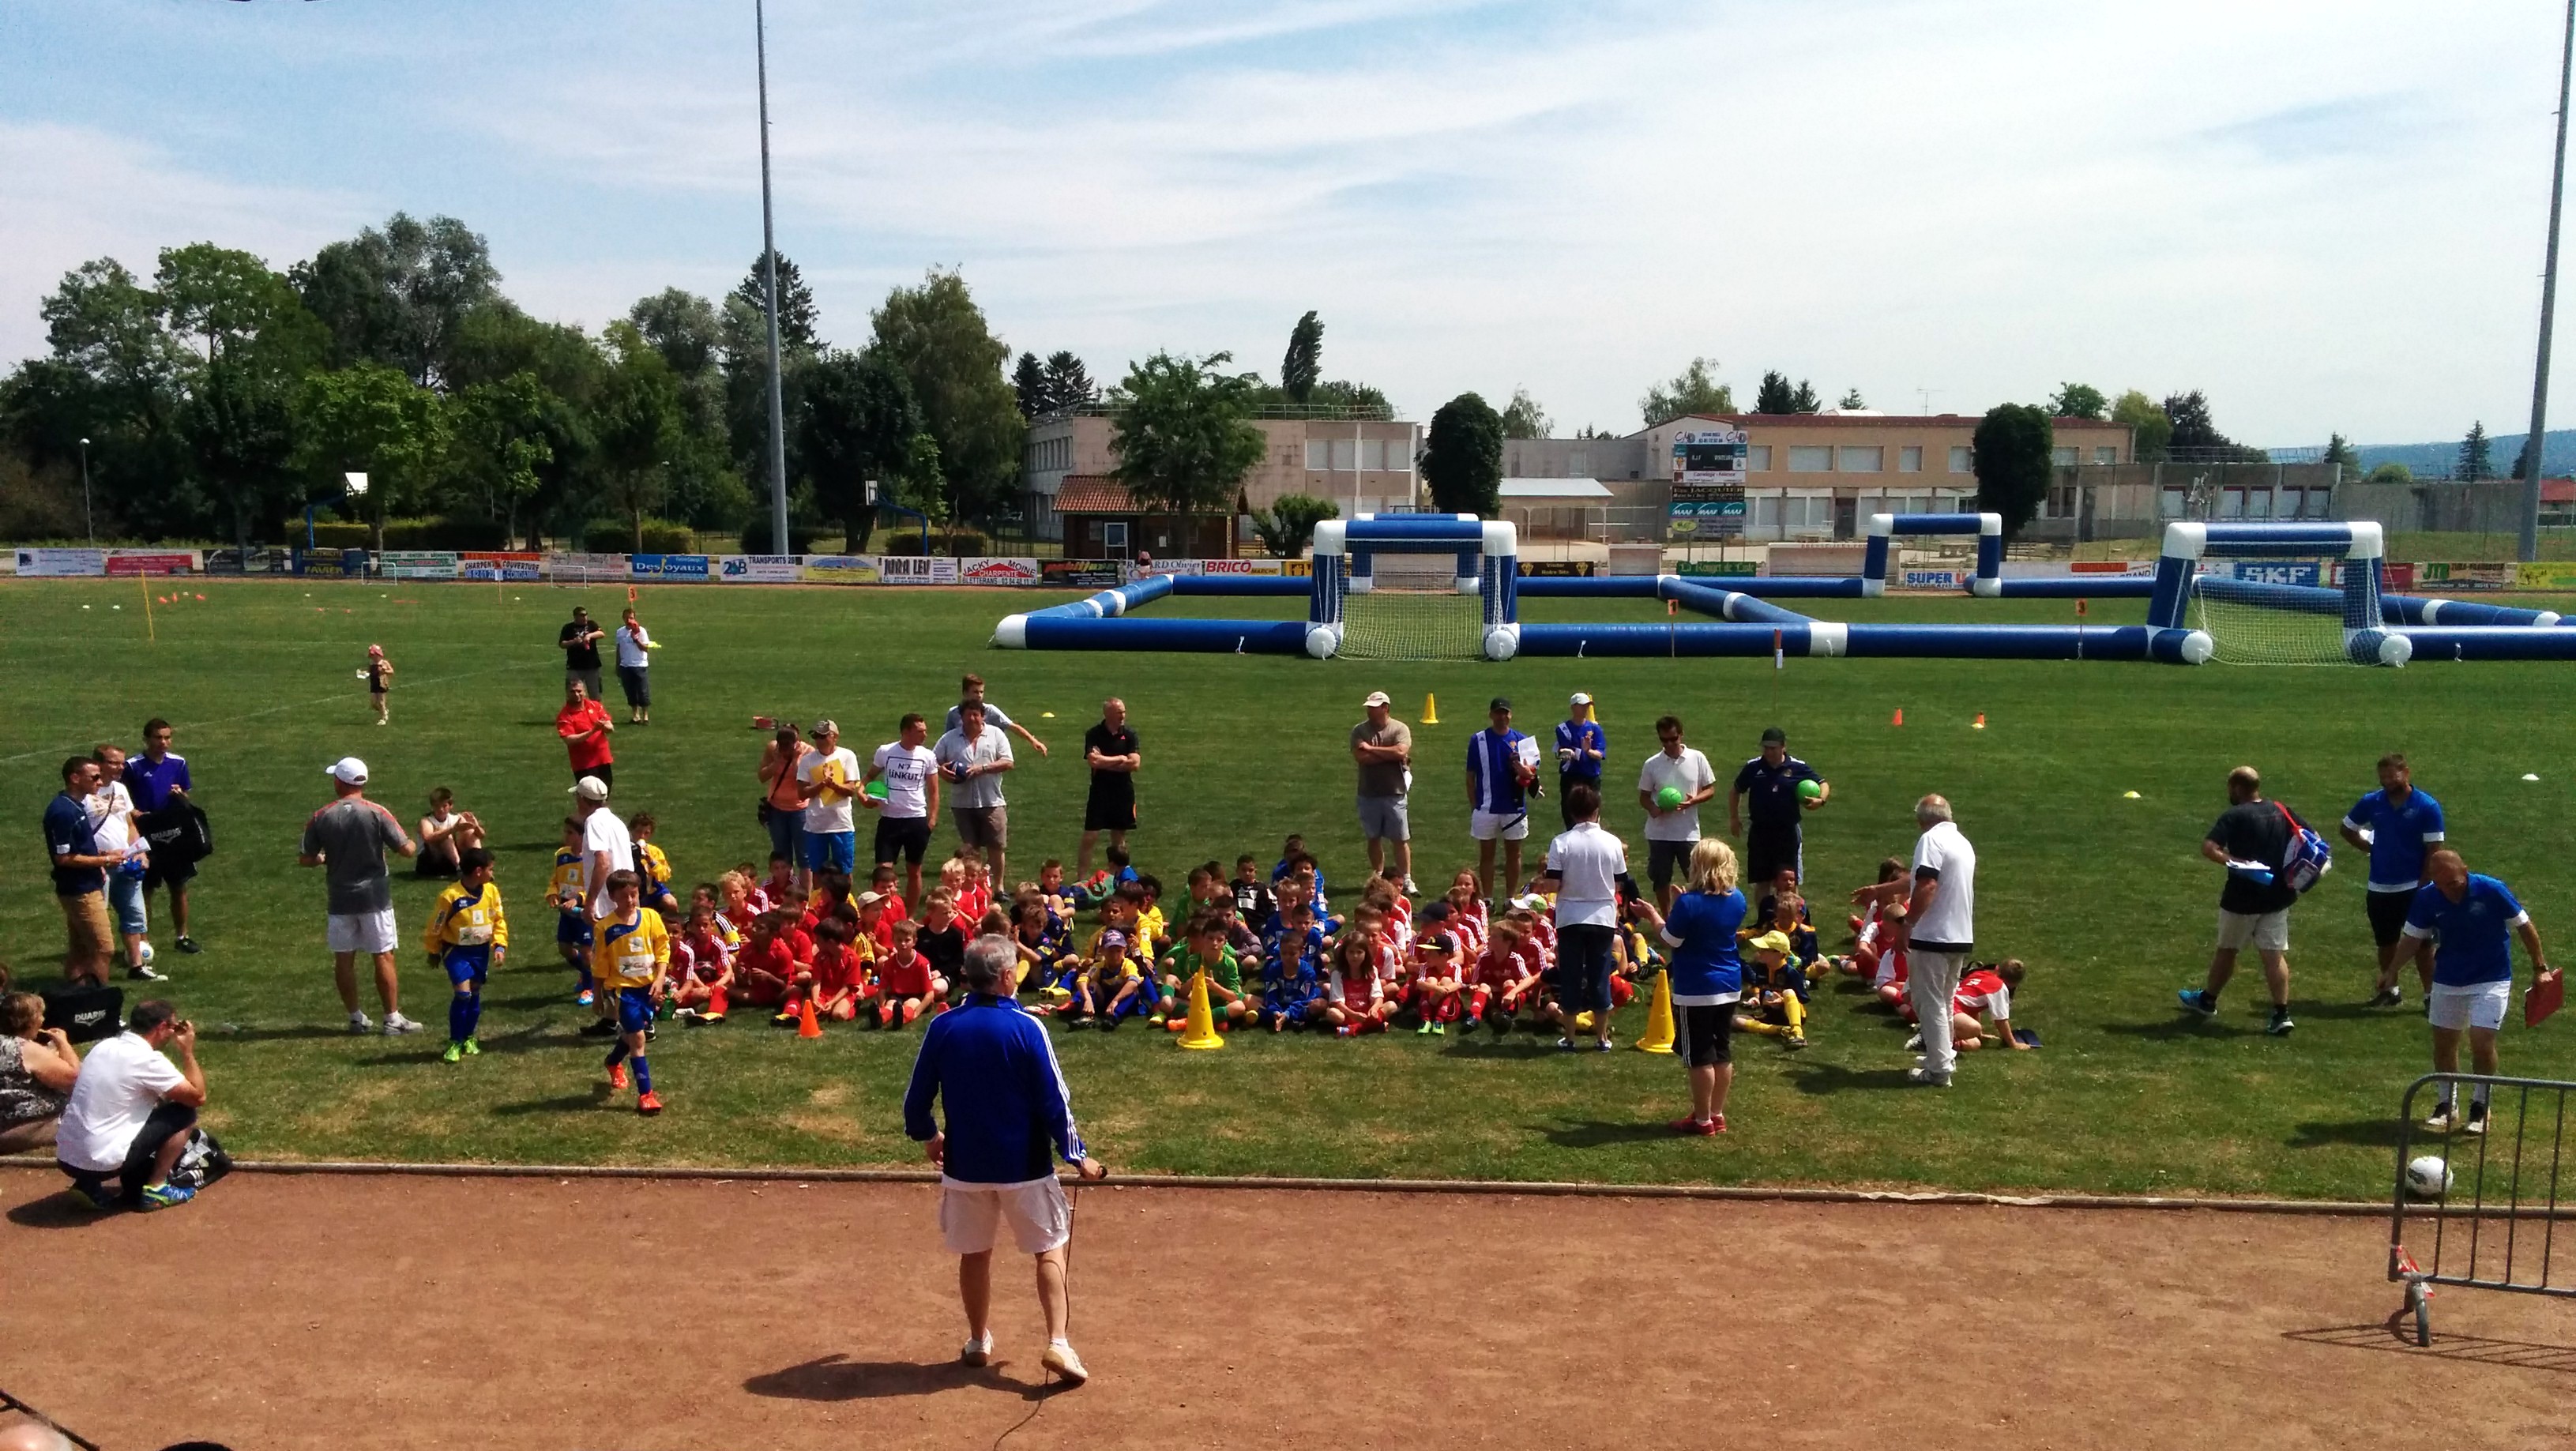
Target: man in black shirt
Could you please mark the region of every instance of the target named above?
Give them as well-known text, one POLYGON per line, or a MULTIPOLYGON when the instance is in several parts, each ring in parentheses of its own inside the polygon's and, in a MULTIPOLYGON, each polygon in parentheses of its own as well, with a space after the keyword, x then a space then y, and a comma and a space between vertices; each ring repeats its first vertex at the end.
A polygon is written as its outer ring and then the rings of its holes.
POLYGON ((591 700, 602 699, 601 660, 598 646, 606 634, 591 619, 585 607, 575 606, 571 620, 560 631, 559 643, 566 656, 566 686, 577 682, 584 686, 591 700))
POLYGON ((1137 818, 1133 776, 1141 764, 1137 735, 1128 725, 1123 701, 1114 697, 1103 702, 1103 718, 1085 733, 1085 758, 1091 774, 1077 864, 1076 881, 1088 879, 1098 833, 1109 831, 1112 848, 1124 848, 1128 832, 1135 829, 1137 818))
POLYGON ((2220 993, 2233 974, 2239 950, 2249 943, 2257 949, 2273 1006, 2266 1032, 2285 1037, 2295 1028, 2289 1014, 2288 913, 2299 893, 2278 880, 2301 822, 2283 805, 2261 797, 2259 773, 2248 765, 2231 771, 2226 787, 2231 804, 2212 827, 2201 845, 2202 855, 2228 872, 2220 899, 2217 944, 2204 989, 2179 992, 2183 1007, 2206 1018, 2216 1013, 2220 993))
POLYGON ((1743 882, 1768 887, 1781 869, 1788 868, 1804 881, 1801 812, 1825 805, 1831 788, 1811 765, 1787 753, 1785 731, 1775 725, 1762 732, 1759 754, 1743 763, 1729 796, 1729 835, 1742 835, 1748 806, 1750 821, 1743 882), (1816 783, 1816 793, 1811 799, 1801 794, 1806 782, 1816 783))

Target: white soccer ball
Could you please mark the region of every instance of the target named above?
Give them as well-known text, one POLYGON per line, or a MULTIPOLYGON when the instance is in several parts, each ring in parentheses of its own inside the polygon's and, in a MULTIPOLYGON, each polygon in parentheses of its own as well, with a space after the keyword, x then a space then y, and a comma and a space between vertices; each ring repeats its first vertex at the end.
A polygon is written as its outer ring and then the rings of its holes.
POLYGON ((1305 650, 1311 657, 1319 659, 1330 659, 1337 650, 1338 640, 1332 628, 1327 625, 1318 624, 1310 627, 1305 637, 1305 650))
POLYGON ((141 944, 140 956, 142 963, 149 965, 155 960, 156 954, 152 945, 148 941, 141 944))
POLYGON ((1508 661, 1517 654, 1520 642, 1518 629, 1511 625, 1497 625, 1485 634, 1483 649, 1486 658, 1493 661, 1508 661))
POLYGON ((2444 1158, 2434 1155, 2422 1155, 2410 1161, 2405 1168, 2405 1185, 2410 1196, 2420 1199, 2439 1199, 2447 1193, 2452 1183, 2452 1174, 2444 1158))

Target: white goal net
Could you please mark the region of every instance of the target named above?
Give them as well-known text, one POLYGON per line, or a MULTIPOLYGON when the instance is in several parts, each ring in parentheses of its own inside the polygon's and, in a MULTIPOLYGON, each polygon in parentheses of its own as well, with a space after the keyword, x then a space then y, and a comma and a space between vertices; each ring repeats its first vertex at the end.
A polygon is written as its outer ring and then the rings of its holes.
POLYGON ((1365 591, 1346 590, 1342 603, 1343 633, 1339 653, 1344 658, 1394 660, 1481 659, 1484 647, 1484 603, 1479 594, 1458 592, 1456 557, 1450 553, 1380 553, 1372 561, 1373 578, 1365 591))
POLYGON ((2335 581, 2339 560, 2323 560, 2267 562, 2239 574, 2197 573, 2188 588, 2194 627, 2205 633, 2212 644, 2212 664, 2299 666, 2356 664, 2355 635, 2368 630, 2377 641, 2377 590, 2354 592, 2309 581, 2335 581))

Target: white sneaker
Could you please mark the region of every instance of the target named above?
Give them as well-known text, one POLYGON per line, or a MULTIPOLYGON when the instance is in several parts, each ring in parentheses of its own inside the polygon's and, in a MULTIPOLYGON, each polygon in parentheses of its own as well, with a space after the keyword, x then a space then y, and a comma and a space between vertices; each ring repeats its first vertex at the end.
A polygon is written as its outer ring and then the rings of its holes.
POLYGON ((2460 1124, 2461 1132, 2473 1136, 2486 1134, 2487 1130, 2488 1116, 2473 1104, 2469 1116, 2460 1124))
POLYGON ((961 1351, 960 1361, 964 1366, 981 1368, 989 1365, 994 1345, 993 1337, 988 1330, 982 1337, 967 1340, 961 1351))
POLYGON ((1916 1052, 1923 1049, 1924 1045, 1923 1035, 1917 1033, 1910 1037, 1905 1046, 1905 1051, 1916 1052))
POLYGON ((2423 1121, 2423 1128, 2430 1133, 2443 1134, 2451 1132, 2457 1124, 2457 1118, 2453 1106, 2445 1104, 2440 1106, 2423 1121))
POLYGON ((1401 887, 1403 892, 1409 897, 1417 894, 1419 889, 1416 884, 1415 879, 1408 875, 1402 879, 1401 887))
POLYGON ((383 1024, 383 1032, 386 1037, 406 1035, 422 1031, 422 1025, 415 1021, 409 1019, 398 1012, 389 1013, 383 1024))
POLYGON ((1070 1345, 1063 1342, 1051 1342, 1042 1357, 1042 1366, 1070 1385, 1079 1386, 1088 1380, 1088 1372, 1070 1345))
POLYGON ((365 1034, 373 1029, 373 1022, 361 1011, 351 1011, 348 1020, 347 1031, 352 1034, 365 1034))
POLYGON ((1935 1074, 1926 1067, 1918 1067, 1907 1071, 1905 1082, 1911 1086, 1947 1089, 1951 1087, 1951 1074, 1935 1074))

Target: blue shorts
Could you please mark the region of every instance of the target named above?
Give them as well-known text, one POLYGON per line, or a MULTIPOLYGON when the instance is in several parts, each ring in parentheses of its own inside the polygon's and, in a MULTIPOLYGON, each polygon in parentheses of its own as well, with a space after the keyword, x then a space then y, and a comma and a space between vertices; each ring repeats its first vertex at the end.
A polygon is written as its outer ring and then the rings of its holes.
POLYGON ((453 986, 462 987, 470 982, 479 987, 488 975, 490 954, 490 946, 450 946, 442 956, 442 963, 453 986))
POLYGON ((1599 925, 1569 924, 1559 927, 1558 958, 1553 977, 1559 1003, 1566 1012, 1592 1011, 1607 1013, 1612 1007, 1610 981, 1613 965, 1615 928, 1599 925))
POLYGON ((809 870, 832 870, 847 874, 853 871, 855 860, 855 831, 826 833, 807 832, 803 837, 804 863, 809 870))
POLYGON ((1274 1021, 1284 1021, 1288 1026, 1299 1027, 1306 1024, 1313 1003, 1311 999, 1276 1006, 1270 1005, 1265 998, 1265 1004, 1259 1015, 1259 1019, 1265 1026, 1274 1021))
POLYGON ((588 947, 593 946, 594 936, 592 924, 586 913, 570 911, 559 911, 556 939, 558 945, 588 947))
POLYGON ((629 1034, 642 1034, 654 1021, 654 1006, 649 988, 624 987, 617 990, 616 1009, 620 1031, 629 1034))

